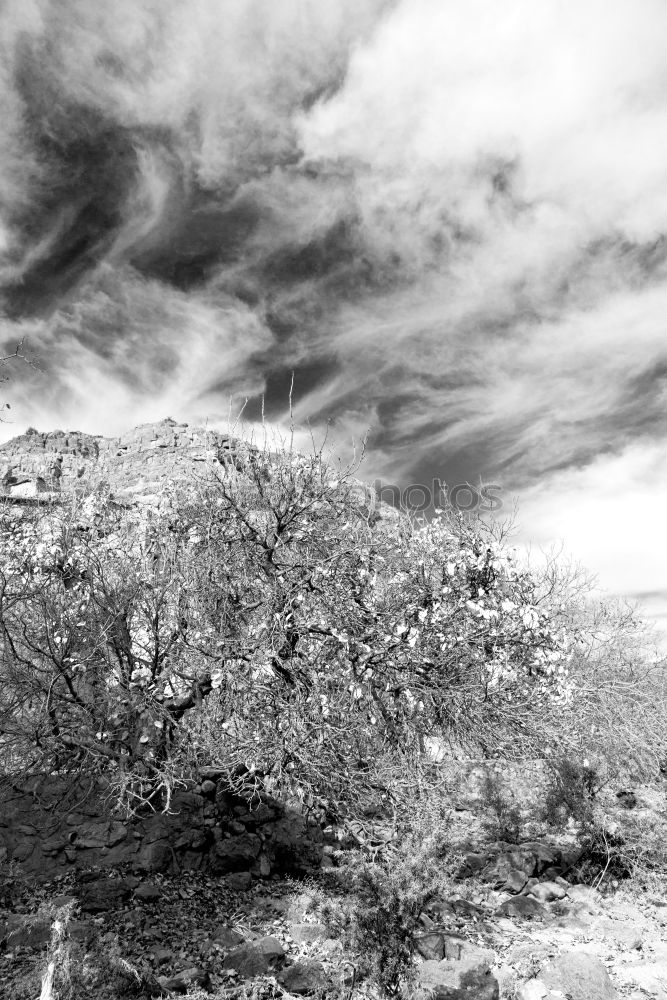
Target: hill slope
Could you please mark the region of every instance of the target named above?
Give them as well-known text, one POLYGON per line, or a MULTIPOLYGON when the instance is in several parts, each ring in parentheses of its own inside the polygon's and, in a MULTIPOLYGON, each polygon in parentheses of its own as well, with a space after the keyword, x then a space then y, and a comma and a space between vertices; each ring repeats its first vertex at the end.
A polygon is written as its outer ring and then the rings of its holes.
POLYGON ((230 459, 238 448, 239 442, 231 436, 209 429, 180 424, 169 418, 159 422, 142 425, 118 437, 109 438, 72 431, 65 432, 58 430, 42 433, 31 429, 0 446, 0 494, 17 499, 75 491, 84 486, 98 488, 104 484, 116 495, 151 497, 167 481, 186 480, 230 459))

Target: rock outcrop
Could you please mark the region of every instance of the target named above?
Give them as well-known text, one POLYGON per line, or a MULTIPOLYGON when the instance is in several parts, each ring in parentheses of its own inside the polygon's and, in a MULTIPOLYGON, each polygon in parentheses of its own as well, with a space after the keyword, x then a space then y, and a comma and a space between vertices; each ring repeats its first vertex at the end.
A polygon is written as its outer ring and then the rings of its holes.
POLYGON ((31 429, 0 446, 0 494, 20 501, 40 496, 44 499, 56 499, 59 494, 94 489, 104 489, 119 497, 151 498, 167 482, 188 480, 208 469, 220 467, 239 460, 242 452, 249 448, 238 439, 217 431, 177 422, 168 418, 159 422, 142 425, 119 437, 109 438, 77 432, 55 430, 44 433, 31 429))

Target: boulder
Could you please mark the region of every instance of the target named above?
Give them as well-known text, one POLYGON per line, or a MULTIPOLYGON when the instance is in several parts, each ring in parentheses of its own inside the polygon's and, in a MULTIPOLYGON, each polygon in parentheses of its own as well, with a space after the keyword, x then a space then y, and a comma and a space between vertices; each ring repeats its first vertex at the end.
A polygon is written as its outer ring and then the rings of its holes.
POLYGON ((246 892, 250 887, 252 883, 252 876, 250 872, 244 871, 246 872, 235 872, 227 875, 223 882, 234 892, 246 892))
POLYGON ((487 911, 483 907, 468 900, 460 898, 453 898, 447 902, 450 905, 455 916, 462 917, 473 920, 478 919, 486 915, 487 911))
MULTIPOLYGON (((472 956, 471 954, 479 956, 478 952, 465 938, 434 928, 416 938, 416 951, 425 959, 439 961, 444 959, 457 961, 463 958, 472 956)), ((489 953, 490 961, 493 956, 489 953)))
POLYGON ((548 990, 559 991, 561 996, 566 996, 571 1000, 617 1000, 618 995, 604 966, 598 959, 583 951, 569 951, 562 954, 545 965, 540 970, 538 978, 548 990))
POLYGON ((138 868, 148 871, 157 872, 161 873, 169 870, 172 865, 174 855, 172 845, 166 840, 158 840, 153 842, 144 844, 137 858, 137 864, 138 868))
POLYGON ((544 919, 548 914, 545 908, 538 900, 531 896, 525 895, 518 895, 502 903, 496 910, 497 915, 507 917, 514 917, 526 919, 544 919))
POLYGON ((543 875, 548 868, 559 868, 563 860, 563 851, 559 848, 537 841, 533 842, 526 842, 520 846, 525 855, 529 854, 533 860, 533 875, 538 877, 543 875))
POLYGON ((246 807, 238 807, 234 810, 237 820, 249 828, 265 825, 277 819, 280 814, 280 808, 277 804, 273 805, 267 802, 260 802, 258 804, 246 807))
POLYGON ((549 992, 541 980, 533 979, 521 985, 516 994, 516 1000, 549 1000, 549 992))
POLYGON ((566 896, 565 889, 557 883, 550 881, 546 881, 537 884, 528 889, 527 893, 542 903, 547 903, 562 899, 566 896))
POLYGON ((126 880, 104 878, 86 883, 81 894, 80 904, 82 912, 91 913, 103 912, 116 909, 129 900, 132 891, 126 880))
POLYGON ((276 938, 268 936, 252 943, 248 943, 232 950, 224 958, 221 966, 225 969, 233 969, 246 979, 260 975, 264 975, 281 967, 285 960, 285 952, 281 944, 276 938))
POLYGON ((145 882, 139 885, 134 891, 134 898, 139 901, 144 902, 155 902, 162 898, 162 891, 156 884, 145 882))
POLYGON ((436 930, 415 936, 415 946, 418 954, 428 961, 441 961, 445 956, 445 938, 444 934, 436 930))
POLYGON ((105 847, 112 847, 126 839, 128 831, 125 825, 117 821, 110 822, 86 822, 73 830, 70 836, 77 849, 97 849, 105 847))
POLYGON ((464 865, 462 874, 466 876, 479 873, 489 864, 490 859, 488 855, 474 852, 469 852, 464 855, 464 865))
MULTIPOLYGON (((524 885, 530 878, 542 876, 548 869, 558 874, 563 856, 560 849, 537 842, 526 842, 522 844, 514 845, 499 842, 494 845, 495 857, 491 860, 487 857, 488 862, 481 872, 484 879, 510 891, 519 891, 512 887, 523 877, 524 885)), ((469 872, 480 870, 483 855, 466 855, 466 867, 469 872)))
POLYGON ((73 834, 68 835, 61 832, 57 832, 41 842, 40 847, 43 854, 48 856, 52 856, 58 853, 66 847, 69 846, 71 842, 70 838, 73 834))
POLYGON ((20 842, 14 846, 11 852, 11 859, 17 862, 26 862, 34 852, 35 842, 26 840, 20 842))
POLYGON ((260 854, 261 846, 261 839, 254 833, 245 833, 241 835, 221 840, 216 844, 214 857, 212 859, 212 866, 214 871, 219 874, 242 871, 246 872, 260 854))
POLYGON ((185 994, 194 987, 200 987, 203 989, 207 989, 210 983, 210 977, 206 971, 197 967, 193 967, 182 971, 172 977, 158 977, 158 983, 163 989, 180 994, 185 994))
POLYGON ((517 894, 521 892, 526 887, 528 880, 525 872, 518 869, 510 869, 507 873, 505 881, 501 886, 501 890, 517 894))
POLYGON ((153 959, 157 965, 162 965, 171 962, 174 958, 174 954, 171 949, 158 947, 153 950, 153 959))
POLYGON ((470 948, 465 956, 457 960, 426 961, 419 967, 418 974, 421 995, 430 997, 434 1000, 487 1000, 499 1000, 499 985, 490 968, 492 953, 470 948))
POLYGON ((243 943, 244 939, 242 935, 233 929, 227 926, 222 926, 217 928, 213 936, 213 940, 225 950, 230 950, 235 948, 243 943))
POLYGON ((318 960, 300 960, 283 970, 277 977, 278 983, 290 994, 300 996, 312 995, 325 989, 328 983, 324 965, 318 960))

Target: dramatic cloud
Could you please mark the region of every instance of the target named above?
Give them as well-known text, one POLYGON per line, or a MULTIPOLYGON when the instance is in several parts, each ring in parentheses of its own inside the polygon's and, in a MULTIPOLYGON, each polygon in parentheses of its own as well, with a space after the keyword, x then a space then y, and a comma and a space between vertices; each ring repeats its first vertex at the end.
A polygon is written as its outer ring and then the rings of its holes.
MULTIPOLYGON (((523 495, 541 540, 569 532, 612 590, 648 594, 656 608, 667 580, 621 582, 617 569, 632 557, 606 560, 595 496, 612 518, 636 497, 642 460, 663 453, 665 434, 667 263, 667 7, 662 0, 585 0, 569 6, 558 0, 331 0, 7 0, 0 11, 0 338, 8 348, 24 335, 44 371, 17 375, 11 398, 21 426, 64 424, 102 432, 160 416, 220 419, 233 400, 249 397, 247 416, 257 418, 263 394, 268 416, 283 421, 293 369, 295 417, 329 433, 341 447, 370 428, 368 474, 396 482, 486 478, 523 495), (608 495, 603 467, 617 478, 613 504, 608 495)), ((643 553, 654 543, 637 528, 634 542, 643 553)))

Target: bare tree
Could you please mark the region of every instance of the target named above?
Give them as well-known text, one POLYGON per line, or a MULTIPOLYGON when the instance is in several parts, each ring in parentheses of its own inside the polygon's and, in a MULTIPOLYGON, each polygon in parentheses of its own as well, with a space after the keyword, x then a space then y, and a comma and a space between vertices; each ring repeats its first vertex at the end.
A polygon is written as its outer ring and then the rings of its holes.
MULTIPOLYGON (((311 456, 241 447, 217 476, 165 494, 159 509, 125 508, 97 495, 42 512, 7 507, 2 516, 3 559, 0 570, 0 745, 8 769, 70 771, 104 774, 127 809, 149 801, 168 807, 173 786, 197 764, 220 768, 239 791, 275 788, 327 809, 352 811, 370 795, 394 799, 429 768, 428 741, 487 755, 544 757, 552 750, 582 747, 593 706, 620 705, 634 674, 619 659, 608 702, 591 689, 603 662, 595 610, 583 611, 585 580, 552 564, 538 574, 517 564, 501 530, 448 509, 428 524, 415 524, 391 510, 374 508, 368 491, 355 479, 356 467, 334 467, 316 450, 311 456)), ((636 673, 641 662, 624 642, 628 626, 618 610, 608 610, 609 620, 636 673)), ((636 749, 645 748, 650 725, 638 718, 636 749)))

